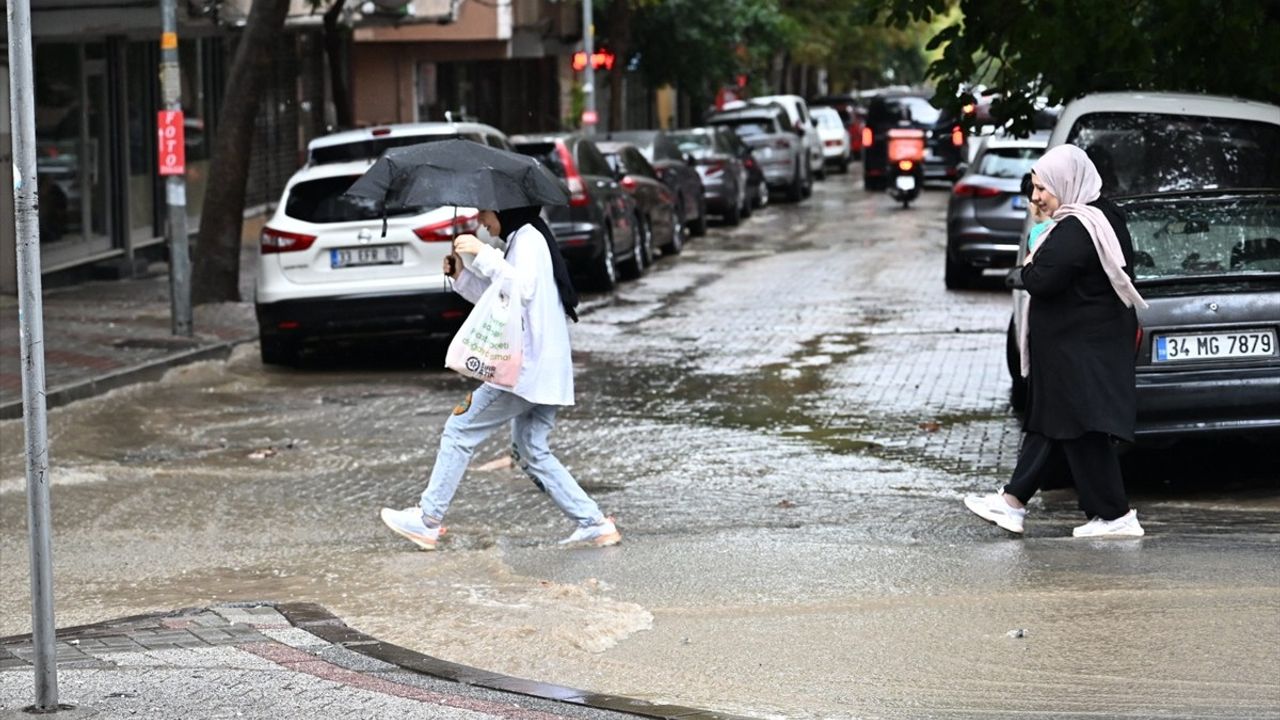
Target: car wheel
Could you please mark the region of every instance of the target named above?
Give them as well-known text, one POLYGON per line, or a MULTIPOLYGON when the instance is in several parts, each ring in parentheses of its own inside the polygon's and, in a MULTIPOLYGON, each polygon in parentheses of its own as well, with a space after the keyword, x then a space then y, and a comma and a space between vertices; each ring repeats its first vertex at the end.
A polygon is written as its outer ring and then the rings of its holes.
POLYGON ((742 192, 740 216, 745 219, 750 217, 755 204, 751 196, 752 194, 745 186, 742 192))
POLYGON ((769 202, 769 190, 767 182, 762 179, 759 183, 757 191, 756 206, 757 209, 761 209, 767 206, 769 202))
POLYGON ((742 216, 741 209, 742 205, 741 196, 743 191, 739 187, 738 197, 727 207, 723 216, 724 223, 729 226, 735 226, 741 223, 742 216))
POLYGON ((1021 377, 1021 370, 1020 357, 1013 318, 1011 316, 1006 335, 1006 360, 1011 382, 1010 391, 1010 405, 1016 412, 1021 413, 1026 410, 1028 389, 1026 380, 1021 377))
POLYGON ((884 178, 874 177, 864 175, 864 190, 874 192, 886 190, 887 182, 884 178))
POLYGON ((963 289, 970 288, 977 284, 982 272, 959 262, 954 262, 949 253, 945 257, 945 286, 949 289, 963 289))
POLYGON ((632 251, 623 268, 623 279, 636 279, 641 276, 646 265, 644 258, 645 254, 644 248, 648 243, 648 238, 651 233, 651 229, 642 216, 637 216, 634 221, 636 229, 632 251))
POLYGON ((300 351, 296 342, 275 336, 263 335, 260 338, 260 351, 262 363, 266 365, 276 365, 290 367, 298 366, 300 351))
POLYGON ((825 161, 825 157, 819 164, 818 169, 815 174, 816 180, 825 180, 827 176, 825 161))
POLYGON ((793 202, 799 202, 805 197, 804 192, 803 179, 801 173, 801 169, 798 165, 792 180, 787 190, 787 198, 793 202))
POLYGON ((617 271, 614 250, 614 243, 611 228, 606 228, 603 233, 602 247, 593 269, 592 278, 593 285, 600 291, 610 291, 617 285, 617 271))
POLYGON ((698 215, 693 222, 689 224, 690 232, 691 235, 700 237, 705 235, 707 231, 707 215, 705 199, 698 201, 698 215))
POLYGON ((807 160, 804 165, 805 179, 802 188, 802 195, 805 199, 812 195, 814 183, 814 176, 812 166, 807 160))
MULTIPOLYGON (((673 232, 671 237, 667 243, 662 246, 663 255, 676 255, 681 253, 684 243, 684 236, 683 232, 673 232)), ((705 212, 701 220, 705 228, 705 212)))
MULTIPOLYGON (((669 245, 678 238, 682 243, 685 236, 686 229, 683 220, 684 215, 683 210, 672 206, 672 216, 670 222, 672 230, 669 245)), ((653 245, 652 228, 647 236, 648 242, 646 253, 646 260, 647 264, 652 265, 655 261, 655 253, 653 245)))

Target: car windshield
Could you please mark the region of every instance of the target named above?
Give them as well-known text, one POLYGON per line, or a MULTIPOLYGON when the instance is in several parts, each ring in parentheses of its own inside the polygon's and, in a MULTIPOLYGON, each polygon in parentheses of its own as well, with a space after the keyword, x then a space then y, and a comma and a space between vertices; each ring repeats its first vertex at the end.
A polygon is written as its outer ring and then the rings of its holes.
POLYGON ((1189 196, 1184 195, 1173 198, 1138 198, 1121 204, 1127 215, 1127 226, 1133 239, 1135 275, 1138 281, 1190 279, 1206 275, 1239 275, 1243 277, 1265 273, 1280 273, 1280 195, 1189 196))
POLYGON ((708 133, 674 133, 670 136, 682 153, 690 153, 696 157, 714 152, 714 136, 708 133))
POLYGON ((718 121, 714 124, 729 127, 739 136, 743 138, 760 135, 768 134, 776 132, 770 123, 764 120, 752 119, 743 119, 741 120, 726 120, 718 121))
MULTIPOLYGON (((285 213, 288 217, 312 223, 333 223, 382 219, 383 213, 377 202, 344 197, 343 193, 358 179, 359 175, 344 175, 299 182, 291 188, 285 206, 285 213)), ((433 208, 427 207, 390 209, 385 213, 390 217, 419 214, 433 208)))
POLYGON ((1022 178, 1025 174, 1030 172, 1035 162, 1044 152, 1044 148, 1020 147, 1008 147, 1006 148, 988 148, 977 162, 974 172, 981 175, 1000 178, 1022 178))
POLYGON ((1066 141, 1087 150, 1102 176, 1104 194, 1115 196, 1208 189, 1280 187, 1280 125, 1234 119, 1144 113, 1096 113, 1080 117, 1066 141))
POLYGON ((814 112, 813 116, 821 127, 839 129, 843 127, 839 114, 834 111, 829 112, 814 112))
POLYGON ((930 126, 934 125, 940 117, 940 110, 936 108, 925 98, 912 96, 885 99, 883 109, 885 116, 907 119, 916 124, 930 126))
POLYGON ((327 164, 360 160, 370 160, 378 158, 388 149, 443 140, 458 137, 454 135, 442 135, 406 135, 381 137, 329 146, 315 147, 310 152, 310 163, 315 164, 327 164))

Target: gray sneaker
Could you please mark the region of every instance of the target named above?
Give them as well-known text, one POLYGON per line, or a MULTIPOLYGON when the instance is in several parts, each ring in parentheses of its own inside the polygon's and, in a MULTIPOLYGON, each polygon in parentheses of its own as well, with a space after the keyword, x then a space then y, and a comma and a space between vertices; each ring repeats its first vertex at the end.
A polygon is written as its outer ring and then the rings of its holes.
POLYGON ((1002 493, 998 492, 986 495, 971 495, 964 498, 965 506, 980 517, 1002 528, 1014 533, 1023 533, 1026 510, 1012 507, 1005 500, 1002 493))

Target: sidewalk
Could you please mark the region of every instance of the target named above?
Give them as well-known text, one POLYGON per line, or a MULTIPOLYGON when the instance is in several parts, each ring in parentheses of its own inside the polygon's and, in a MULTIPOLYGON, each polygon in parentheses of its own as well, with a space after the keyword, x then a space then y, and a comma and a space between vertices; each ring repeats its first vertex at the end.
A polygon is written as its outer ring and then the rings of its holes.
MULTIPOLYGON (((557 718, 615 720, 635 716, 689 720, 733 720, 734 716, 671 705, 662 705, 505 676, 447 662, 379 641, 347 626, 318 604, 233 604, 115 620, 59 631, 56 645, 59 703, 75 707, 51 718, 144 718, 167 719, 258 718, 277 720, 382 718, 552 720, 557 718)), ((0 639, 0 718, 33 717, 21 710, 35 702, 30 635, 0 639)))
MULTIPOLYGON (((194 310, 193 337, 174 336, 166 265, 157 262, 147 276, 138 279, 98 281, 44 290, 42 304, 47 404, 51 408, 137 382, 157 379, 171 367, 195 361, 225 357, 236 344, 257 340, 257 326, 251 301, 197 306, 194 310)), ((22 377, 18 297, 0 295, 0 421, 22 416, 22 377)), ((242 268, 242 298, 245 286, 252 287, 252 275, 245 276, 246 268, 242 268)))

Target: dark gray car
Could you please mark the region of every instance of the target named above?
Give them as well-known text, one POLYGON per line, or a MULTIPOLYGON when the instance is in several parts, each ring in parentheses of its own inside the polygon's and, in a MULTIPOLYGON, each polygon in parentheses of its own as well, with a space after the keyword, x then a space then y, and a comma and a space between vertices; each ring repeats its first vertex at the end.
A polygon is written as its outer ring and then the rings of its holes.
POLYGON ((1012 268, 1017 258, 1019 241, 1028 208, 1028 198, 1020 192, 1022 179, 1044 152, 1048 138, 1047 134, 1027 139, 989 138, 984 142, 972 164, 953 188, 948 202, 945 283, 948 289, 972 287, 980 281, 986 268, 1012 268))

